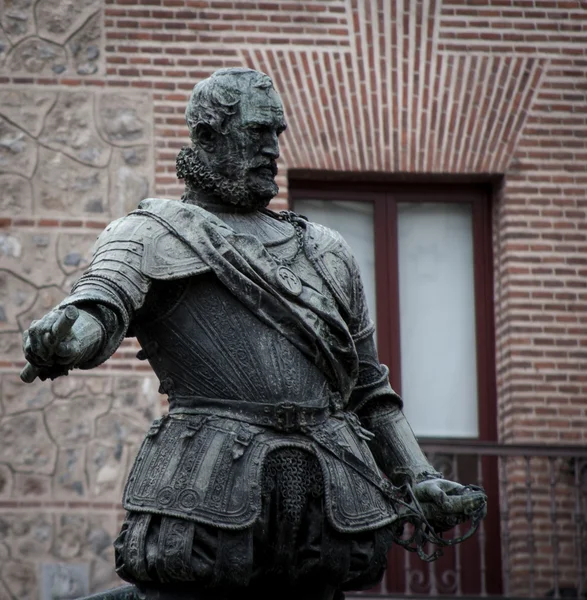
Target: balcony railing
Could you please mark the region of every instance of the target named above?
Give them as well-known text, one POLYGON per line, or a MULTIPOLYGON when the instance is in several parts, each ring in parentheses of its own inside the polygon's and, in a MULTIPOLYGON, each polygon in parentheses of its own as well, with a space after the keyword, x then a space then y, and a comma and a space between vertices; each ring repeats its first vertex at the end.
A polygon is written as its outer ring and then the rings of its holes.
MULTIPOLYGON (((416 556, 398 547, 391 552, 388 571, 384 580, 376 590, 355 594, 361 598, 412 596, 436 597, 440 596, 530 598, 549 597, 560 598, 587 598, 587 448, 562 446, 499 444, 480 442, 458 442, 452 441, 423 442, 422 446, 433 464, 447 478, 462 482, 483 485, 489 496, 488 515, 475 536, 462 544, 445 550, 445 555, 435 563, 424 563, 416 556)), ((462 527, 453 533, 462 536, 462 527)))

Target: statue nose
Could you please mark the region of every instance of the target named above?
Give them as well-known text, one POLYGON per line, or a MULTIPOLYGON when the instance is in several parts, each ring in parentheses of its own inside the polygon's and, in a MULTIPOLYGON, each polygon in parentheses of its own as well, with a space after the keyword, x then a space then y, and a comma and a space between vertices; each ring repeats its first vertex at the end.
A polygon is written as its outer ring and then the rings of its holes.
POLYGON ((280 155, 279 150, 278 148, 270 147, 266 147, 262 149, 262 154, 265 156, 272 158, 273 160, 277 160, 278 159, 280 155))
POLYGON ((269 157, 275 160, 277 160, 280 156, 278 139, 276 134, 272 134, 271 138, 266 138, 261 149, 261 153, 265 156, 269 157))

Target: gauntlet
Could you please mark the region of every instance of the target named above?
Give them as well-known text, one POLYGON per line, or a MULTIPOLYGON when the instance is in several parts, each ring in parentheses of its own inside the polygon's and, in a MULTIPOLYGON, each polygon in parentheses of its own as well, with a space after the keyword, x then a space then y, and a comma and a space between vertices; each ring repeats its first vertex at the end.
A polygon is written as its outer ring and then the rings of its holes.
POLYGON ((408 503, 404 503, 405 520, 414 526, 413 535, 406 541, 400 533, 393 539, 408 550, 417 552, 422 559, 428 562, 442 556, 442 547, 454 545, 472 536, 486 513, 486 496, 483 490, 475 485, 464 486, 446 479, 430 465, 419 445, 398 401, 383 397, 375 399, 360 412, 361 424, 374 435, 368 443, 378 464, 394 485, 406 491, 408 503), (442 533, 469 519, 471 523, 465 535, 451 539, 442 539, 442 533), (427 541, 440 547, 429 555, 424 550, 427 541))

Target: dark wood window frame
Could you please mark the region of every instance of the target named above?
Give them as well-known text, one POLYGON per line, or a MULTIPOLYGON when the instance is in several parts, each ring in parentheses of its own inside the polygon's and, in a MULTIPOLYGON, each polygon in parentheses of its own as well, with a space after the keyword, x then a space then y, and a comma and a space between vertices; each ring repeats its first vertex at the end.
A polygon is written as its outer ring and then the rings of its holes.
POLYGON ((401 374, 398 259, 397 234, 397 204, 407 202, 446 203, 470 203, 472 208, 476 350, 477 354, 478 410, 479 439, 485 441, 497 441, 497 416, 494 326, 492 237, 491 232, 491 188, 482 185, 440 186, 401 184, 353 184, 341 184, 313 182, 307 184, 290 182, 290 202, 294 211, 296 200, 330 200, 368 202, 373 203, 374 213, 375 263, 376 293, 378 298, 387 298, 387 302, 377 302, 378 349, 381 361, 389 366, 392 385, 401 395, 401 374))
MULTIPOLYGON (((352 182, 289 180, 290 205, 294 211, 297 200, 310 200, 371 202, 374 209, 374 230, 376 294, 378 298, 386 298, 387 302, 377 302, 378 349, 380 360, 390 367, 390 382, 401 395, 401 376, 397 209, 398 203, 411 202, 440 203, 469 203, 472 208, 475 322, 477 360, 478 440, 497 442, 497 408, 493 281, 492 220, 493 188, 490 182, 455 185, 441 183, 437 184, 352 182)), ((483 481, 489 496, 487 524, 499 524, 499 501, 497 461, 486 458, 482 462, 483 481)), ((501 593, 501 557, 499 537, 499 527, 491 526, 491 531, 486 532, 486 564, 494 575, 489 587, 491 593, 501 593)), ((390 579, 389 591, 402 592, 406 581, 401 573, 404 557, 396 551, 390 557, 390 579)), ((478 574, 470 573, 469 581, 464 584, 472 594, 478 590, 478 574)), ((476 549, 471 548, 470 565, 474 570, 476 549)), ((427 439, 419 438, 424 444, 427 439)))

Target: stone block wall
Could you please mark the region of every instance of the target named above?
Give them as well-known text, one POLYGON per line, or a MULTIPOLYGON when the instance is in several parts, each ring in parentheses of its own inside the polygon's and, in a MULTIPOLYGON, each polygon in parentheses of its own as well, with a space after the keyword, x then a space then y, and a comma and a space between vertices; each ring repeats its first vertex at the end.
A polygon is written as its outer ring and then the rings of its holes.
MULTIPOLYGON (((25 385, 19 381, 21 333, 63 298, 91 259, 91 249, 99 232, 109 221, 131 211, 141 199, 154 193, 152 95, 116 89, 62 83, 70 76, 85 82, 104 75, 104 3, 93 0, 60 1, 3 0, 0 4, 0 204, 2 228, 0 232, 0 559, 0 600, 67 599, 121 584, 115 574, 112 543, 120 527, 122 512, 120 502, 126 473, 150 422, 161 412, 161 401, 153 377, 143 370, 101 368, 91 373, 80 372, 55 381, 25 385)), ((137 352, 132 342, 126 343, 119 356, 137 352)))
POLYGON ((102 4, 101 0, 41 0, 37 2, 30 0, 1 0, 0 5, 0 67, 13 75, 19 75, 25 78, 32 76, 44 76, 93 75, 103 72, 102 47, 103 47, 102 4))
MULTIPOLYGON (((113 580, 109 546, 116 527, 120 479, 139 436, 161 404, 144 365, 133 359, 137 348, 128 340, 105 366, 89 375, 80 373, 65 380, 76 389, 65 394, 61 382, 24 388, 18 382, 20 336, 27 323, 61 299, 88 261, 90 247, 101 228, 149 194, 177 198, 183 189, 174 170, 175 154, 188 140, 182 113, 194 83, 221 67, 246 65, 270 73, 283 99, 290 126, 283 138, 277 209, 287 205, 287 173, 366 174, 375 179, 392 174, 426 179, 433 175, 456 181, 504 176, 494 209, 495 303, 499 429, 503 442, 583 443, 587 441, 587 44, 587 8, 584 2, 563 0, 241 0, 0 0, 0 354, 1 396, 0 427, 0 515, 6 535, 0 536, 0 599, 38 598, 55 584, 54 598, 66 597, 68 586, 97 588, 113 580), (141 405, 130 409, 119 404, 123 396, 141 405)), ((517 529, 509 538, 516 555, 516 593, 527 593, 527 532, 517 529)), ((511 471, 512 504, 523 501, 511 471)), ((547 574, 552 565, 547 554, 539 567, 547 574)), ((538 476, 536 483, 548 498, 548 485, 538 476)), ((566 549, 571 578, 575 556, 566 549)))
POLYGON ((74 375, 54 381, 23 386, 17 374, 6 372, 0 376, 0 554, 0 598, 30 600, 41 598, 76 598, 91 591, 106 589, 120 583, 113 570, 114 561, 112 543, 120 527, 121 512, 120 503, 125 476, 149 424, 159 411, 156 389, 150 376, 74 375))

